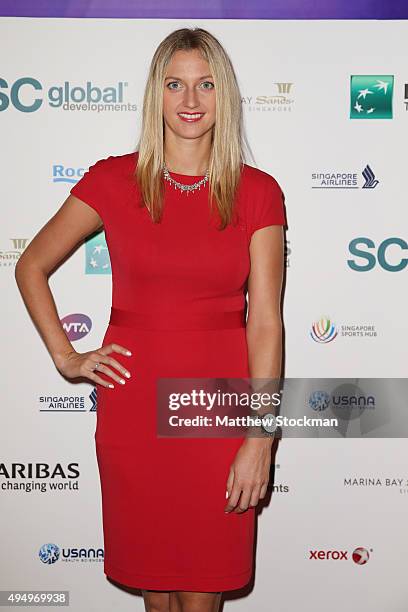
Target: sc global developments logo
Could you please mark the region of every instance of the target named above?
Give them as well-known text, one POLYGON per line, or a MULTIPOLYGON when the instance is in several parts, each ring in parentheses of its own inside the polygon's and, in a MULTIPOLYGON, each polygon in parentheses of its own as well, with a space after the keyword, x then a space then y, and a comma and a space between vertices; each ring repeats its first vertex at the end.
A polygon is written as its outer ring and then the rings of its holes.
POLYGON ((353 256, 363 260, 363 262, 353 259, 347 259, 347 263, 348 267, 357 272, 364 272, 372 270, 377 264, 384 270, 390 272, 399 272, 405 269, 408 264, 408 244, 405 239, 398 237, 390 237, 383 240, 377 245, 371 238, 360 236, 351 240, 348 246, 349 253, 353 256))
POLYGON ((36 78, 27 76, 16 79, 12 84, 0 76, 0 112, 11 108, 24 113, 32 113, 37 111, 45 104, 52 108, 62 109, 66 111, 136 111, 137 105, 125 101, 125 92, 129 82, 119 81, 114 85, 103 87, 95 85, 89 80, 83 85, 79 85, 66 81, 62 84, 46 86, 36 78))

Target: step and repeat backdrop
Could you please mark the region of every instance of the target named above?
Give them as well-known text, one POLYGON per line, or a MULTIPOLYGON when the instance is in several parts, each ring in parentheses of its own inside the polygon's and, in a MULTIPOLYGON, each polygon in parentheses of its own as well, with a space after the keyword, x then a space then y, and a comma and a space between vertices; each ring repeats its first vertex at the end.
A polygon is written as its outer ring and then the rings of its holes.
MULTIPOLYGON (((67 198, 71 187, 98 158, 135 151, 140 128, 142 99, 150 60, 159 42, 171 31, 182 26, 202 26, 219 38, 233 61, 241 92, 245 128, 253 156, 246 161, 274 175, 283 189, 287 214, 284 316, 286 377, 319 378, 407 378, 407 326, 408 218, 406 143, 408 130, 408 70, 406 48, 408 29, 406 21, 308 20, 32 18, 3 17, 0 21, 0 113, 2 221, 0 231, 2 318, 2 349, 0 493, 1 515, 0 590, 69 592, 69 603, 74 612, 145 609, 140 595, 120 589, 105 578, 100 490, 94 443, 98 390, 90 383, 72 383, 59 375, 22 301, 14 277, 15 263, 34 236, 67 198)), ((408 482, 407 440, 403 437, 385 438, 362 431, 361 437, 292 438, 282 441, 276 455, 269 498, 258 517, 255 581, 247 591, 226 594, 225 608, 242 612, 249 610, 285 612, 353 609, 374 612, 405 612, 408 608, 406 573, 408 482)), ((109 254, 103 231, 80 245, 49 278, 61 322, 75 349, 82 352, 99 347, 109 318, 112 282, 109 254)), ((345 409, 358 403, 361 413, 376 406, 360 404, 358 394, 340 397, 345 409)))

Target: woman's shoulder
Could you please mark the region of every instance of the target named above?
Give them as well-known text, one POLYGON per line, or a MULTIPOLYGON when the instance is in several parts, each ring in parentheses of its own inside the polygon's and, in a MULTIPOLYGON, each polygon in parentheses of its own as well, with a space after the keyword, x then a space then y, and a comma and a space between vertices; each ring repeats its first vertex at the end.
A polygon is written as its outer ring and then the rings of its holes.
POLYGON ((248 185, 252 188, 258 188, 261 190, 272 188, 280 187, 278 182, 276 178, 271 174, 261 169, 247 164, 243 164, 242 175, 242 180, 243 186, 248 185))
POLYGON ((250 236, 256 230, 269 225, 286 225, 286 220, 283 199, 283 192, 278 182, 274 176, 265 171, 250 165, 244 164, 242 172, 242 181, 240 187, 240 200, 242 204, 247 225, 250 236))
POLYGON ((114 154, 98 159, 93 166, 99 171, 111 175, 113 174, 117 176, 126 176, 133 173, 136 167, 138 152, 132 151, 121 154, 113 155, 114 154))

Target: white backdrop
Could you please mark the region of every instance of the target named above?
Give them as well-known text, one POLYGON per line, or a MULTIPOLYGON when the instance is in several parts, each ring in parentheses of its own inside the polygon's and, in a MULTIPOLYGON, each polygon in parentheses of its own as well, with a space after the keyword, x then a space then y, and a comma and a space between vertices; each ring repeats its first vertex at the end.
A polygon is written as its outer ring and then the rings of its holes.
MULTIPOLYGON (((99 482, 94 445, 96 397, 92 384, 72 384, 60 376, 25 309, 14 279, 14 267, 20 253, 62 203, 83 169, 102 157, 134 150, 139 132, 143 92, 151 56, 162 38, 177 27, 199 25, 216 34, 231 56, 241 88, 246 130, 258 166, 275 176, 284 191, 288 223, 287 277, 284 310, 287 377, 407 377, 407 268, 391 272, 377 259, 377 248, 389 237, 407 240, 406 143, 408 116, 404 103, 404 85, 408 80, 406 54, 407 24, 402 21, 295 21, 76 19, 1 18, 0 23, 0 105, 2 221, 0 231, 2 305, 3 309, 0 459, 1 546, 0 589, 70 590, 71 608, 76 612, 144 609, 142 599, 112 586, 103 575, 103 540, 99 482), (393 119, 350 119, 350 75, 394 75, 393 119), (116 108, 78 109, 73 101, 87 81, 100 88, 123 88, 123 98, 116 108), (349 253, 349 242, 358 236, 373 240, 374 265, 367 271, 351 270, 348 258, 363 266, 368 261, 349 253), (318 189, 312 173, 356 173, 356 189, 318 189), (331 319, 338 333, 332 342, 315 342, 310 335, 312 325, 324 316, 331 319), (375 334, 343 336, 344 325, 373 325, 375 334), (368 164, 379 183, 366 190, 362 173, 368 164), (55 543, 58 559, 50 563, 49 550, 39 557, 42 546, 55 543), (59 104, 59 89, 71 95, 71 106, 59 104), (26 112, 37 97, 38 109, 26 112), (18 89, 18 79, 32 79, 18 89)), ((228 594, 224 608, 231 610, 341 612, 345 607, 372 612, 405 612, 408 605, 405 550, 407 543, 408 461, 406 439, 292 439, 282 442, 276 460, 275 489, 270 502, 259 515, 255 583, 251 593, 228 594), (364 565, 354 562, 351 553, 360 546, 363 550, 364 565)), ((82 352, 100 346, 110 312, 111 278, 106 252, 93 249, 103 243, 103 234, 82 246, 49 278, 60 318, 68 317, 67 332, 83 321, 74 347, 82 352)), ((399 244, 390 245, 385 258, 393 266, 408 254, 399 244)))

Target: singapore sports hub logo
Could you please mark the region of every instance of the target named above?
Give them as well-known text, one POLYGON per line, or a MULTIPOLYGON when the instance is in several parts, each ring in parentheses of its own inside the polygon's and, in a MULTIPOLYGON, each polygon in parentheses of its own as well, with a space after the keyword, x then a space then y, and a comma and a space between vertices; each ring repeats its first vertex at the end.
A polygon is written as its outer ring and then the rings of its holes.
POLYGON ((320 320, 316 321, 312 324, 312 328, 310 332, 310 336, 315 342, 322 343, 327 343, 332 341, 338 336, 338 331, 335 323, 331 321, 329 317, 324 316, 320 318, 320 320))

